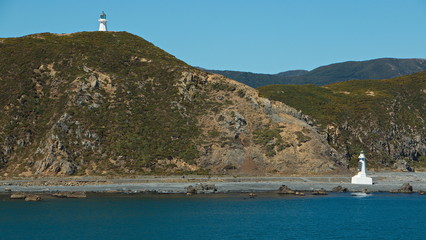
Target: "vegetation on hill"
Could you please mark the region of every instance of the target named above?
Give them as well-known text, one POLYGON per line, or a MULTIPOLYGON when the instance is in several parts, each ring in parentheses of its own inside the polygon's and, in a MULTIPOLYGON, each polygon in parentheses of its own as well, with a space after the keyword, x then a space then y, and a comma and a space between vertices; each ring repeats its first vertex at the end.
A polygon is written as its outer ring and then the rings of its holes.
MULTIPOLYGON (((150 161, 166 158, 179 158, 190 161, 198 156, 193 138, 200 131, 195 124, 193 116, 202 113, 205 106, 201 104, 197 105, 178 99, 178 91, 171 79, 181 78, 179 70, 190 67, 139 37, 126 33, 91 32, 66 35, 40 34, 12 39, 2 39, 0 46, 1 57, 0 66, 0 89, 6 93, 1 95, 0 104, 6 111, 0 117, 2 129, 0 137, 12 143, 19 139, 27 137, 28 142, 8 145, 8 156, 13 152, 21 157, 31 157, 19 152, 27 145, 38 146, 30 143, 41 141, 47 131, 52 127, 47 123, 59 121, 61 125, 53 128, 52 134, 61 138, 61 148, 68 150, 65 154, 72 158, 72 166, 67 168, 69 173, 76 171, 73 162, 80 158, 85 160, 102 156, 118 155, 128 159, 139 159, 134 164, 149 166, 150 161), (172 101, 186 109, 186 116, 177 108, 169 108, 172 101), (77 141, 78 135, 87 135, 88 139, 82 142, 77 141), (83 125, 88 129, 79 134, 79 125, 83 125), (86 143, 84 152, 77 151, 86 143), (167 141, 172 135, 175 140, 167 141), (110 146, 102 149, 96 146, 110 146), (93 148, 97 151, 94 155, 93 148)), ((57 166, 56 171, 61 171, 61 166, 57 166)), ((33 152, 27 147, 28 153, 33 152)))
POLYGON ((278 173, 287 171, 298 172, 311 168, 318 172, 332 171, 342 165, 334 151, 305 122, 295 119, 288 124, 272 113, 279 112, 284 116, 288 110, 278 108, 265 99, 259 98, 256 91, 242 84, 218 75, 208 74, 186 64, 139 37, 125 32, 82 32, 70 34, 55 34, 45 33, 16 38, 0 39, 0 175, 7 176, 63 175, 110 175, 206 173, 240 173, 255 174, 278 173), (308 141, 298 140, 296 131, 305 131, 310 136, 308 141), (290 166, 291 160, 311 158, 296 166, 290 166))
POLYGON ((305 70, 297 70, 279 73, 277 74, 266 74, 246 72, 223 70, 225 71, 217 70, 209 70, 203 69, 203 71, 213 73, 220 74, 228 78, 233 79, 254 88, 267 85, 278 84, 288 84, 291 78, 303 75, 309 72, 305 70))
POLYGON ((365 61, 351 61, 323 66, 317 68, 311 71, 298 70, 285 72, 276 74, 261 74, 245 72, 212 70, 205 70, 220 74, 248 85, 255 88, 268 85, 279 84, 312 84, 321 86, 333 83, 351 80, 382 79, 386 79, 410 74, 426 70, 426 59, 404 59, 382 58, 365 61))
POLYGON ((385 80, 364 80, 350 81, 323 86, 307 85, 271 85, 258 88, 262 96, 285 103, 299 110, 313 120, 315 125, 326 134, 329 143, 349 158, 353 166, 361 149, 364 149, 375 167, 392 166, 408 169, 412 166, 424 166, 426 159, 426 71, 421 73, 385 80))

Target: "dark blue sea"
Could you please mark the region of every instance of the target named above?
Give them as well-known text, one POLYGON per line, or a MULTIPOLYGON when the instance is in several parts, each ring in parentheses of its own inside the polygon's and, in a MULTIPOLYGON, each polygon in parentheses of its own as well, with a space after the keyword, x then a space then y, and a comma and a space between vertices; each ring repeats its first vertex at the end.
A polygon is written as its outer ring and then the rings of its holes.
POLYGON ((41 202, 25 202, 21 200, 10 200, 4 197, 0 200, 0 239, 210 239, 337 239, 411 239, 426 239, 426 196, 415 194, 408 195, 398 194, 375 193, 371 196, 362 198, 350 196, 349 192, 324 196, 286 197, 272 194, 260 195, 255 198, 249 198, 244 194, 186 196, 170 195, 108 196, 104 195, 90 196, 85 199, 47 199, 41 202))

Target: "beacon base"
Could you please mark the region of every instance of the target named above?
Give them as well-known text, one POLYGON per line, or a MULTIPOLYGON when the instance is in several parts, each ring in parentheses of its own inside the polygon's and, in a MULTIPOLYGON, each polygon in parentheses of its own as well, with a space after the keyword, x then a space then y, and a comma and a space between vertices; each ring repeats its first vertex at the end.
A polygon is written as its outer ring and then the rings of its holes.
POLYGON ((355 184, 372 185, 373 183, 373 182, 371 177, 361 176, 355 175, 357 176, 352 177, 352 179, 351 183, 354 184, 355 184))

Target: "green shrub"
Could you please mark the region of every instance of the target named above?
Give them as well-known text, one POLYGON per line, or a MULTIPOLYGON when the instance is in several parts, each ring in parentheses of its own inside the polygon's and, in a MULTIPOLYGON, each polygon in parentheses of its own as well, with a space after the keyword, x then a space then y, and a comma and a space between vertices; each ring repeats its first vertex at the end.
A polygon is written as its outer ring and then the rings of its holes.
POLYGON ((261 129, 257 129, 253 131, 253 135, 254 135, 253 139, 255 144, 257 144, 261 145, 264 150, 266 151, 266 155, 270 157, 275 155, 277 150, 278 151, 282 151, 285 147, 283 145, 283 140, 280 134, 283 131, 279 129, 275 129, 263 128, 261 129))
POLYGON ((239 91, 238 89, 237 95, 242 98, 246 97, 245 96, 245 91, 241 89, 239 91))

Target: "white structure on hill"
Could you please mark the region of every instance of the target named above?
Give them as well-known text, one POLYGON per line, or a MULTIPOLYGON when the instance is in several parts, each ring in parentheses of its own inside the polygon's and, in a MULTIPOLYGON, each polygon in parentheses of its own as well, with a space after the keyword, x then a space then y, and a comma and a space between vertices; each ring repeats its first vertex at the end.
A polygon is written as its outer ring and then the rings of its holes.
POLYGON ((103 10, 101 16, 100 14, 100 19, 98 20, 100 25, 99 26, 99 31, 107 31, 107 22, 106 15, 103 10))
POLYGON ((353 177, 352 178, 352 184, 360 184, 371 185, 373 184, 372 179, 371 177, 367 177, 366 172, 366 160, 364 152, 362 150, 359 156, 359 170, 358 174, 353 177))

